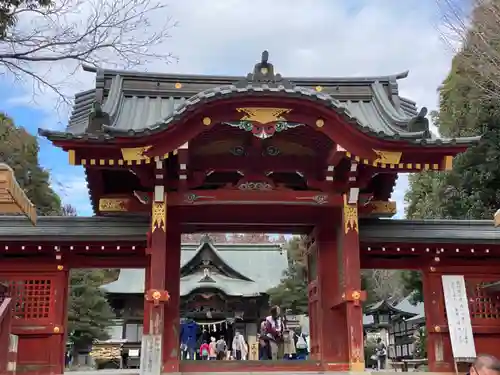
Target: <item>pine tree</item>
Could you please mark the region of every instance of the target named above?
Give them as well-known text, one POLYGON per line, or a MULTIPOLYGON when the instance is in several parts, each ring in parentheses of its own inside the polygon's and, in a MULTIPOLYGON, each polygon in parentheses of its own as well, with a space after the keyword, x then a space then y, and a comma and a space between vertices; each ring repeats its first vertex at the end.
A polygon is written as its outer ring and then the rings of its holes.
MULTIPOLYGON (((105 292, 101 287, 106 280, 107 270, 90 270, 81 269, 77 270, 72 270, 70 280, 70 288, 68 312, 68 324, 69 340, 73 345, 74 354, 80 350, 90 349, 90 347, 95 340, 104 340, 109 338, 107 328, 112 322, 114 315, 108 302, 105 292)), ((74 355, 74 360, 78 357, 74 355)))

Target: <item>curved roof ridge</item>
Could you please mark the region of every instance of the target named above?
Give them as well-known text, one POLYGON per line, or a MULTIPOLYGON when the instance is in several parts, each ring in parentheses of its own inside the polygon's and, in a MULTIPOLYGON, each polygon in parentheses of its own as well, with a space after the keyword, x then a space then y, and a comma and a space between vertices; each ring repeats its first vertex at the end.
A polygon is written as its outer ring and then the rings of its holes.
POLYGON ((223 264, 237 276, 242 280, 247 281, 255 281, 235 269, 225 261, 223 257, 215 247, 210 241, 202 241, 190 259, 185 262, 181 267, 181 273, 182 275, 182 270, 188 266, 202 251, 208 245, 211 250, 219 259, 223 264))
MULTIPOLYGON (((374 100, 380 105, 383 110, 385 115, 390 117, 393 121, 393 122, 399 126, 406 124, 411 120, 412 117, 406 116, 398 111, 394 105, 390 102, 389 98, 380 82, 376 82, 371 85, 374 100)), ((405 129, 397 129, 400 131, 405 129)))
MULTIPOLYGON (((84 71, 98 74, 100 77, 105 75, 112 76, 119 75, 126 78, 131 77, 151 79, 158 79, 187 80, 200 80, 211 81, 215 83, 221 81, 229 84, 241 81, 246 76, 232 75, 191 74, 181 73, 183 74, 158 72, 136 71, 114 69, 100 68, 83 64, 82 66, 84 71)), ((305 83, 315 83, 319 84, 324 83, 368 83, 378 81, 389 82, 407 78, 409 74, 409 69, 400 73, 374 76, 341 76, 337 77, 333 76, 325 77, 286 76, 282 77, 298 85, 302 82, 305 83)))
POLYGON ((123 80, 120 75, 116 75, 112 80, 109 92, 102 106, 102 110, 105 112, 114 120, 118 111, 120 105, 123 97, 122 92, 122 88, 123 80))

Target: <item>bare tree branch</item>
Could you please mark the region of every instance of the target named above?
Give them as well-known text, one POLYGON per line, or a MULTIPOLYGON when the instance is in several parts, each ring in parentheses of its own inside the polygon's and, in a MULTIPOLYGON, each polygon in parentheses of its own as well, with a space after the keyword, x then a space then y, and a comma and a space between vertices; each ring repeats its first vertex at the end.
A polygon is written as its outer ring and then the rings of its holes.
POLYGON ((468 69, 471 81, 484 93, 484 98, 488 100, 493 99, 500 99, 500 0, 472 0, 468 2, 461 0, 436 0, 442 20, 440 31, 443 39, 456 53, 460 52, 460 59, 468 69))
MULTIPOLYGON (((176 25, 166 14, 166 5, 156 0, 57 0, 47 6, 33 6, 31 1, 16 1, 17 6, 11 6, 8 10, 9 23, 4 34, 0 36, 0 73, 2 69, 17 79, 32 79, 43 88, 51 90, 64 101, 69 101, 61 87, 70 77, 57 82, 46 73, 52 68, 53 63, 63 63, 76 69, 83 64, 94 66, 127 69, 153 61, 163 61, 167 64, 174 58, 171 53, 160 47, 170 36, 169 31, 176 25)), ((0 0, 0 10, 6 12, 1 2, 7 0, 0 0)), ((48 0, 37 0, 41 2, 48 0)))

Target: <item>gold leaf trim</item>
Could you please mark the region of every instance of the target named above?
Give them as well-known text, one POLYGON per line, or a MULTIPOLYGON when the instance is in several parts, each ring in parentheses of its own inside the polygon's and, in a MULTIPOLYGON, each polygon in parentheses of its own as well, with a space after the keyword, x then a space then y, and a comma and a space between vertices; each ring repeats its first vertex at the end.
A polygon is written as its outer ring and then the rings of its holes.
POLYGON ((152 232, 153 232, 158 229, 159 229, 165 232, 166 226, 166 203, 162 202, 154 202, 152 206, 152 232))

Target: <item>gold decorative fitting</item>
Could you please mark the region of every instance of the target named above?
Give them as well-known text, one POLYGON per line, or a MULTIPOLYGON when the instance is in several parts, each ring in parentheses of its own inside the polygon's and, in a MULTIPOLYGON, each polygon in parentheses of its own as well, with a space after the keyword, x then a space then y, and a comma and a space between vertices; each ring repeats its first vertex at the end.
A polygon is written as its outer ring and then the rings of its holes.
POLYGON ((246 114, 239 120, 244 121, 253 121, 262 124, 267 124, 272 122, 283 121, 287 121, 282 115, 289 113, 293 110, 289 109, 283 108, 257 107, 250 107, 248 108, 239 108, 235 109, 239 112, 242 112, 246 114))
POLYGON ((64 266, 62 265, 58 265, 57 268, 57 270, 62 271, 64 268, 64 266))
POLYGON ((150 159, 143 154, 153 146, 143 146, 145 147, 127 148, 122 148, 121 150, 123 158, 126 161, 134 161, 145 160, 150 159))
POLYGON ((453 156, 449 156, 449 155, 444 157, 444 170, 447 171, 452 170, 453 166, 453 156))
POLYGON ((344 230, 346 235, 350 230, 358 231, 358 211, 357 204, 349 204, 348 199, 346 195, 343 196, 344 201, 343 210, 344 230))
POLYGON ((56 325, 53 329, 54 334, 55 333, 59 333, 60 332, 60 328, 57 326, 56 325))
POLYGON ((352 292, 351 296, 354 301, 359 301, 361 298, 361 293, 359 291, 356 291, 352 292))
POLYGON ((203 123, 203 125, 207 126, 211 125, 212 121, 210 117, 204 117, 202 121, 203 123))
POLYGON ((435 272, 436 270, 436 268, 432 266, 428 269, 430 269, 430 272, 435 272))
POLYGON ((325 123, 323 119, 317 119, 316 122, 316 126, 319 128, 323 127, 325 123))
POLYGON ((155 300, 160 300, 161 296, 162 296, 161 292, 157 291, 154 291, 152 294, 152 298, 155 300))
POLYGON ((317 92, 321 92, 323 89, 323 87, 318 85, 318 86, 315 87, 315 89, 317 92))
POLYGON ((166 227, 166 204, 163 202, 154 202, 152 206, 152 232, 153 232, 158 229, 165 231, 166 227))
POLYGON ((434 331, 439 333, 440 331, 441 333, 441 329, 440 326, 436 325, 434 327, 434 331))
POLYGON ((400 161, 402 156, 402 152, 386 151, 373 149, 373 151, 377 156, 373 163, 390 164, 399 164, 400 161))
POLYGON ((391 217, 397 213, 397 206, 396 202, 390 201, 371 201, 365 205, 369 210, 370 208, 369 215, 380 217, 391 217))
POLYGON ((119 198, 103 198, 99 199, 99 211, 102 212, 126 212, 127 210, 127 206, 129 202, 129 199, 119 198))
POLYGON ((182 88, 182 84, 180 82, 177 82, 177 84, 176 82, 174 86, 177 90, 178 89, 182 88))

